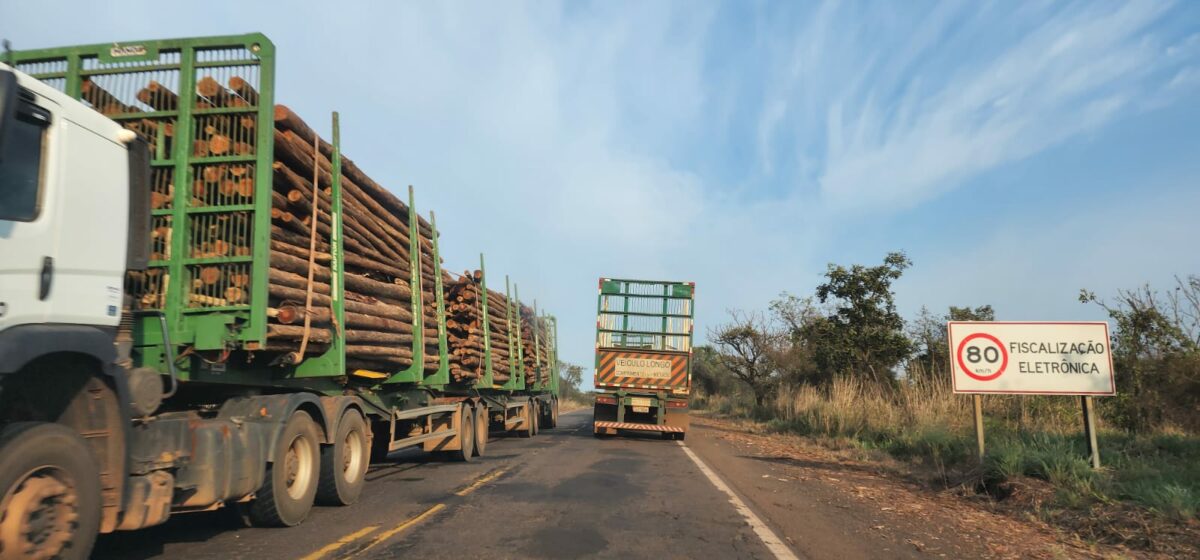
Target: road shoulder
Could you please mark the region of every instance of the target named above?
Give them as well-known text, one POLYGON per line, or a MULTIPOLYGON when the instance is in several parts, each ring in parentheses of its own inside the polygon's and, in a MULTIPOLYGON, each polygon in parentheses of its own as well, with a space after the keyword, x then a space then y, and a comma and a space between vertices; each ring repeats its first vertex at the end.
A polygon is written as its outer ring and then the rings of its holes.
POLYGON ((794 436, 756 434, 744 423, 696 416, 686 444, 727 482, 800 556, 814 558, 917 558, 940 557, 1037 558, 1094 557, 1093 552, 1076 543, 1064 542, 1052 528, 1035 521, 1024 523, 983 509, 955 496, 935 493, 895 477, 869 463, 851 461, 794 436))

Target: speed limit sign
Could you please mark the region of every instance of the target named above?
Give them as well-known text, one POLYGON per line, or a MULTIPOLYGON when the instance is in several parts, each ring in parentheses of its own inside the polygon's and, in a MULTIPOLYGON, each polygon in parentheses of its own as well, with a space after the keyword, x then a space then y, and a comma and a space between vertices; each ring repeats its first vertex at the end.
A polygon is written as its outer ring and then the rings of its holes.
POLYGON ((1003 374, 1008 364, 1008 353, 999 339, 992 335, 985 333, 975 333, 964 338, 958 346, 956 357, 959 366, 965 374, 979 381, 990 381, 1003 374))
POLYGON ((1115 394, 1115 388, 1107 322, 949 322, 948 334, 954 389, 958 393, 1105 395, 1115 394))

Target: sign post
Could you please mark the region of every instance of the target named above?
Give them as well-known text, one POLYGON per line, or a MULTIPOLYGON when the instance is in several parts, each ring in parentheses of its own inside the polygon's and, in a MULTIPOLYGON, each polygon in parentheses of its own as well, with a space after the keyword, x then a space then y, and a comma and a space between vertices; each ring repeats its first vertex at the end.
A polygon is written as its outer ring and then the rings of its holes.
POLYGON ((1082 407, 1084 416, 1084 427, 1088 445, 1091 464, 1094 469, 1099 469, 1101 466, 1096 433, 1094 404, 1091 396, 1081 396, 1082 407))
POLYGON ((985 452, 985 442, 983 418, 982 405, 982 395, 978 394, 973 394, 975 429, 977 438, 978 454, 980 461, 984 460, 985 452))
POLYGON ((984 454, 984 441, 981 394, 1055 395, 1075 395, 1081 397, 1084 419, 1084 429, 1093 468, 1100 468, 1093 396, 1115 395, 1114 373, 1109 345, 1108 326, 1106 322, 953 322, 948 322, 948 338, 955 393, 972 394, 974 402, 975 424, 980 459, 984 454))

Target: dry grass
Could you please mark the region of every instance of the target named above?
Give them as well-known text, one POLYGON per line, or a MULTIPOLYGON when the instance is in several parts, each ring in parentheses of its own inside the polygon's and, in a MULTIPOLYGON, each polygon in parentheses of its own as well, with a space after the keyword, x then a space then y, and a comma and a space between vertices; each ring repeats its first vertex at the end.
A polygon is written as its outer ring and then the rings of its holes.
POLYGON ((561 414, 587 408, 591 408, 594 404, 590 401, 582 400, 573 396, 562 396, 559 401, 559 413, 561 414))
MULTIPOLYGON (((934 382, 906 383, 893 390, 870 386, 854 379, 839 379, 825 389, 808 386, 782 388, 772 403, 756 409, 746 397, 701 397, 697 404, 719 414, 752 418, 764 423, 768 429, 808 435, 827 445, 886 453, 911 465, 914 476, 939 485, 961 487, 970 491, 985 490, 1002 499, 1024 480, 1049 485, 1054 495, 1030 512, 1050 521, 1056 520, 1096 540, 1110 539, 1152 551, 1157 544, 1140 532, 1131 540, 1128 527, 1119 522, 1082 526, 1100 519, 1139 519, 1137 526, 1150 527, 1144 519, 1156 519, 1160 536, 1165 528, 1200 542, 1200 436, 1171 429, 1150 434, 1131 434, 1101 427, 1099 438, 1105 468, 1095 472, 1087 460, 1079 401, 1075 398, 984 396, 987 455, 982 463, 977 459, 971 398, 953 394, 948 384, 934 382)), ((1192 541, 1185 549, 1196 550, 1200 543, 1192 541)))

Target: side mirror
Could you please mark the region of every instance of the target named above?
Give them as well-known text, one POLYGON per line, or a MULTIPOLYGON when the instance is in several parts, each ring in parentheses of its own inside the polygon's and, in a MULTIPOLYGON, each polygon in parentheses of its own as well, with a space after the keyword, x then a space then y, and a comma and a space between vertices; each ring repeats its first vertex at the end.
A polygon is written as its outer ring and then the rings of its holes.
POLYGON ((4 153, 2 149, 7 136, 8 125, 13 118, 18 101, 19 89, 17 83, 16 75, 12 72, 8 70, 0 69, 0 154, 4 153))

